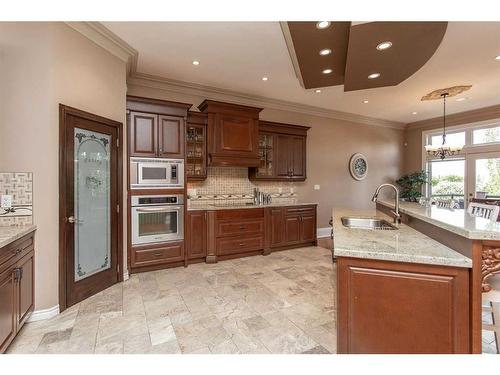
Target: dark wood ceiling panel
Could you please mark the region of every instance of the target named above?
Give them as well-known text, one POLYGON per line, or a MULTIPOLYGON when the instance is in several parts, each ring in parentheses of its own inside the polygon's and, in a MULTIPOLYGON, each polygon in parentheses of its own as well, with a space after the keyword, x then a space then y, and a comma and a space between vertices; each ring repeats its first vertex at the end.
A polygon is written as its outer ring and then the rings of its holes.
POLYGON ((350 91, 397 85, 418 71, 433 55, 439 46, 446 32, 447 22, 371 22, 352 26, 350 30, 345 73, 344 91, 350 91), (392 47, 383 51, 376 50, 377 45, 386 41, 392 42, 392 47), (380 77, 376 79, 368 79, 368 75, 376 72, 380 73, 380 77))
POLYGON ((290 40, 287 41, 291 55, 295 54, 296 61, 298 66, 298 73, 296 68, 296 72, 304 88, 308 89, 331 86, 340 85, 344 83, 344 74, 349 36, 350 22, 331 22, 331 25, 325 29, 318 29, 315 22, 287 22, 290 40), (318 51, 328 48, 333 52, 329 55, 321 56, 318 51), (322 71, 329 68, 334 71, 329 74, 323 74, 322 71))

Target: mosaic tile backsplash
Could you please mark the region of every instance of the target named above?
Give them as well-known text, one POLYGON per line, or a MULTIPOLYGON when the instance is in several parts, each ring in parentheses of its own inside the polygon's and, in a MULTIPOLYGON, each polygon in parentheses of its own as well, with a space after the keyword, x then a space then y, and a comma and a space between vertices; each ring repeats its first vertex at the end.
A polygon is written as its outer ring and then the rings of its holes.
POLYGON ((253 198, 253 190, 257 187, 261 192, 271 194, 273 202, 288 203, 296 203, 298 199, 295 189, 294 183, 286 182, 267 182, 263 181, 253 182, 248 179, 248 169, 236 167, 208 167, 207 172, 207 179, 201 182, 191 182, 187 183, 189 203, 191 207, 195 206, 199 203, 213 203, 223 201, 229 201, 237 203, 242 203, 251 202, 253 198))
POLYGON ((0 195, 12 195, 12 205, 11 209, 5 209, 0 207, 0 226, 29 225, 33 223, 32 215, 33 203, 33 174, 30 172, 0 172, 0 195))

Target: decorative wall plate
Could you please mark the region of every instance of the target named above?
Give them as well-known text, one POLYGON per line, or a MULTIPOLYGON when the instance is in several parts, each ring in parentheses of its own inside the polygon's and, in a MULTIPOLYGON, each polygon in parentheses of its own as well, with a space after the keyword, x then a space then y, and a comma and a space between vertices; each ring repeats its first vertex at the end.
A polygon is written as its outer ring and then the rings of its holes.
POLYGON ((462 85, 460 86, 456 86, 435 90, 425 95, 421 98, 422 101, 431 100, 442 100, 443 98, 442 94, 448 94, 448 97, 452 97, 460 94, 468 90, 473 86, 471 85, 462 85))
POLYGON ((352 155, 349 162, 349 168, 351 176, 356 180, 362 180, 367 176, 368 168, 368 163, 366 158, 363 154, 359 153, 355 153, 357 154, 352 155))

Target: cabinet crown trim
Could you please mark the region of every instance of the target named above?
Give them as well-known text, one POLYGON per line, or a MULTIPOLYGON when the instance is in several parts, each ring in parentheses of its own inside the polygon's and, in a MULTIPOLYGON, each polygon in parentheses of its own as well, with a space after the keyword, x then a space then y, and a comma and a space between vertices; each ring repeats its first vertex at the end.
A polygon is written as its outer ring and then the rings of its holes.
POLYGON ((264 109, 262 108, 254 107, 231 103, 217 101, 211 100, 204 100, 197 108, 202 112, 216 113, 217 112, 236 111, 246 115, 250 114, 258 119, 258 114, 264 109))

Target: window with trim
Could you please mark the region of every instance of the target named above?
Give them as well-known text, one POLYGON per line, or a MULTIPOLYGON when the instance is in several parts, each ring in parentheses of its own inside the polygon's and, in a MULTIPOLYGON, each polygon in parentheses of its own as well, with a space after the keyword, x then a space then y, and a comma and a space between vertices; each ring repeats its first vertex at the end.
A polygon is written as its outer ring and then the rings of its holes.
MULTIPOLYGON (((459 155, 448 157, 443 160, 427 155, 422 146, 423 158, 423 167, 429 174, 429 183, 425 188, 425 197, 442 198, 452 198, 459 202, 461 207, 466 208, 469 198, 494 199, 500 199, 500 119, 497 120, 447 128, 446 145, 465 145, 459 155)), ((423 145, 430 145, 439 146, 442 142, 442 129, 436 129, 429 131, 423 132, 423 145)))

